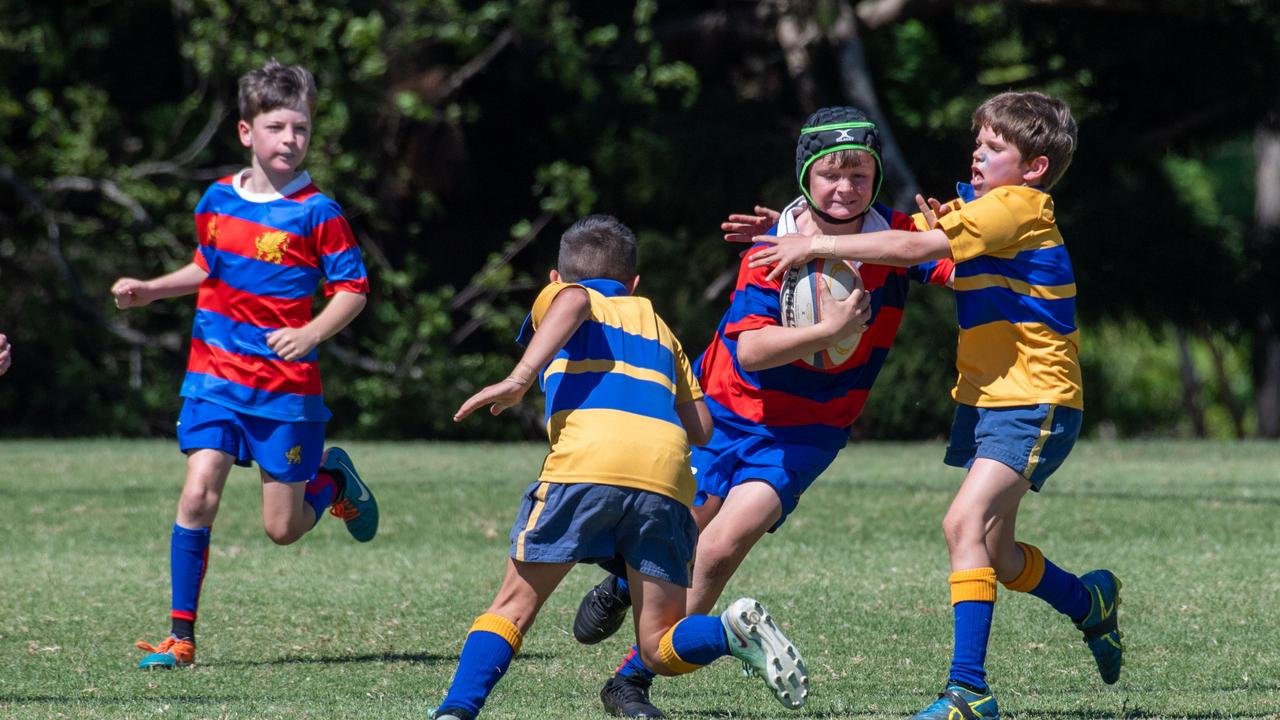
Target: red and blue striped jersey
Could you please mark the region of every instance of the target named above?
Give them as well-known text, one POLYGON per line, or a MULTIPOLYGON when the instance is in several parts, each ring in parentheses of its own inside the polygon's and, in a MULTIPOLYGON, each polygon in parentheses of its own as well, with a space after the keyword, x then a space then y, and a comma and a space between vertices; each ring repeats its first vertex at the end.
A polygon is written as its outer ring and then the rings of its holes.
POLYGON ((327 421, 331 415, 324 403, 316 350, 297 361, 286 361, 269 348, 265 339, 271 331, 286 327, 303 327, 313 319, 313 297, 322 279, 326 297, 338 292, 368 293, 368 278, 358 246, 338 204, 318 191, 304 172, 278 194, 260 195, 242 188, 240 172, 212 184, 196 207, 195 216, 199 246, 193 261, 209 274, 198 289, 189 363, 180 395, 216 403, 250 415, 288 421, 327 421))
MULTIPOLYGON (((911 281, 946 285, 954 266, 950 260, 939 260, 907 268, 865 263, 858 268, 871 300, 871 320, 854 353, 843 364, 830 368, 817 368, 800 361, 755 372, 744 370, 737 361, 737 339, 742 332, 780 324, 779 280, 765 280, 770 267, 748 268, 752 255, 767 245, 757 244, 743 256, 731 302, 709 347, 695 365, 716 424, 725 423, 744 431, 788 441, 837 449, 846 445, 848 429, 861 413, 871 387, 885 362, 898 330, 911 281)), ((875 224, 901 230, 916 230, 910 217, 876 203, 871 211, 884 220, 875 224)))

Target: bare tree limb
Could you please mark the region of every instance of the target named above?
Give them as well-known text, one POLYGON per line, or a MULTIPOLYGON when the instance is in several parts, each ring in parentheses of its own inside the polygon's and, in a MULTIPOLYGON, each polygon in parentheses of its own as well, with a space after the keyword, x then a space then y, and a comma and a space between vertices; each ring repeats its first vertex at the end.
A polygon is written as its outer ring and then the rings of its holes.
POLYGON ((190 145, 180 153, 169 160, 145 162, 133 167, 131 171, 135 177, 142 177, 159 174, 176 174, 191 162, 205 148, 215 135, 226 114, 226 104, 220 99, 214 102, 205 125, 190 145))
POLYGON ((106 179, 96 179, 78 176, 64 176, 53 179, 47 186, 47 192, 54 193, 69 191, 88 192, 99 192, 106 198, 127 210, 134 221, 141 225, 157 230, 164 239, 175 256, 188 252, 188 248, 169 230, 153 220, 142 205, 134 198, 119 187, 114 181, 106 179))
POLYGON ((545 212, 537 218, 526 233, 520 238, 509 243, 504 249, 503 255, 497 260, 490 263, 473 277, 469 284, 452 299, 451 310, 458 310, 485 291, 485 283, 497 270, 511 262, 514 257, 532 242, 551 220, 553 216, 550 212, 545 212))
POLYGON ((837 20, 827 35, 837 53, 839 69, 846 96, 854 105, 866 112, 876 124, 881 141, 886 186, 897 189, 891 202, 895 208, 913 208, 914 197, 919 191, 919 184, 896 140, 887 118, 880 105, 866 60, 863 46, 857 32, 857 18, 851 6, 840 2, 837 20))
POLYGON ((435 102, 442 101, 456 92, 467 82, 482 71, 496 58, 498 54, 514 40, 516 36, 514 29, 508 27, 498 34, 486 48, 450 75, 444 83, 441 96, 435 102))

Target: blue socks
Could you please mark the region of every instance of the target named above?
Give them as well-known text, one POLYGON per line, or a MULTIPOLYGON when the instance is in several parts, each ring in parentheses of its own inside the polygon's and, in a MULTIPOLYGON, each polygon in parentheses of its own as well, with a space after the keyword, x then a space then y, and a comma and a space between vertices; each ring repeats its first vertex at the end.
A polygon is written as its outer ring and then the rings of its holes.
POLYGON ((954 605, 954 644, 952 665, 949 674, 949 680, 963 683, 978 691, 984 691, 987 687, 985 676, 985 661, 993 615, 994 603, 981 601, 964 601, 954 605))
POLYGON ((1045 601, 1058 611, 1078 623, 1088 614, 1091 608, 1091 599, 1085 587, 1078 577, 1063 570, 1046 559, 1040 549, 1027 543, 1017 542, 1024 555, 1025 565, 1018 577, 1004 584, 1011 590, 1028 593, 1045 601))
MULTIPOLYGON (((691 672, 720 658, 730 654, 727 636, 720 618, 716 616, 694 615, 685 618, 670 628, 660 641, 658 651, 659 656, 668 669, 677 674, 691 672)), ((631 650, 615 673, 620 678, 638 678, 648 684, 657 674, 645 665, 636 646, 632 646, 631 650)))
POLYGON ((194 639, 194 623, 196 619, 199 596, 207 565, 211 528, 188 529, 175 523, 172 530, 170 547, 172 618, 172 634, 183 639, 194 639))
POLYGON ((304 495, 305 502, 315 511, 315 519, 314 523, 318 523, 326 511, 332 504, 336 498, 337 490, 337 484, 329 473, 321 471, 305 486, 304 495))
POLYGON ((447 694, 440 707, 463 710, 474 716, 478 714, 493 688, 506 672, 522 641, 522 636, 517 627, 509 619, 490 613, 485 613, 476 619, 465 641, 456 671, 447 694))
POLYGON ((1085 587, 1078 577, 1059 568, 1046 558, 1044 564, 1044 573, 1040 583, 1029 594, 1044 600, 1059 612, 1078 622, 1087 615, 1091 607, 1091 599, 1085 587))
POLYGON ((634 677, 638 677, 642 679, 647 683, 652 681, 656 674, 652 671, 643 663, 637 646, 633 645, 629 653, 615 672, 616 676, 625 678, 634 677))

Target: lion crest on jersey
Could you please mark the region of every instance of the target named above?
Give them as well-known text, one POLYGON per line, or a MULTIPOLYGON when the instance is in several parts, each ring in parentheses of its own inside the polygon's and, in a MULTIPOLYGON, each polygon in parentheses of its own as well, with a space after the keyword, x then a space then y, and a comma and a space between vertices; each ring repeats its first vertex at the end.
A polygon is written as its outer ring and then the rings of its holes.
POLYGON ((219 236, 219 231, 216 216, 209 219, 207 226, 207 237, 208 241, 215 244, 219 236))
POLYGON ((302 445, 297 445, 286 452, 285 457, 288 464, 300 464, 302 459, 301 457, 302 449, 302 445))
POLYGON ((288 247, 289 237, 287 233, 282 231, 272 231, 261 234, 255 241, 257 252, 257 259, 279 264, 283 262, 283 257, 288 247))

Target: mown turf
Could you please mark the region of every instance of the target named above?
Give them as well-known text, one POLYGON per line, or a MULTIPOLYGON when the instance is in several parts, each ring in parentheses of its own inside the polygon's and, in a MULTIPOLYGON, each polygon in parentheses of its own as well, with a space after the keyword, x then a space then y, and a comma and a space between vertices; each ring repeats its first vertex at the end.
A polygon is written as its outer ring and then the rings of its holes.
MULTIPOLYGON (((198 666, 180 671, 137 671, 135 639, 160 640, 168 630, 168 536, 185 466, 173 443, 121 441, 0 442, 0 718, 423 718, 447 689, 464 633, 496 589, 505 560, 506 536, 523 488, 536 476, 544 450, 535 445, 349 444, 348 448, 383 505, 382 528, 372 544, 357 545, 333 517, 293 547, 275 547, 262 532, 257 471, 234 471, 217 521, 200 611, 198 666)), ((1124 582, 1121 623, 1130 653, 1119 685, 1103 686, 1075 629, 1037 599, 1001 590, 988 666, 1005 718, 1280 718, 1280 444, 1083 443, 1041 495, 1027 498, 1019 515, 1020 535, 1070 571, 1109 566, 1124 582)), ((807 656, 812 678, 811 702, 797 714, 782 709, 755 679, 744 679, 729 660, 683 678, 657 681, 653 699, 674 718, 902 718, 931 700, 945 678, 951 644, 946 554, 938 523, 961 474, 940 464, 940 444, 852 445, 806 496, 786 527, 757 546, 725 594, 754 596, 764 602, 807 656)), ((595 647, 577 646, 568 631, 579 596, 599 577, 594 567, 576 569, 546 608, 483 714, 486 719, 603 718, 596 693, 629 644, 622 635, 595 647)))

